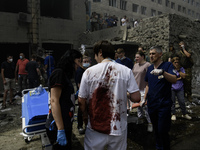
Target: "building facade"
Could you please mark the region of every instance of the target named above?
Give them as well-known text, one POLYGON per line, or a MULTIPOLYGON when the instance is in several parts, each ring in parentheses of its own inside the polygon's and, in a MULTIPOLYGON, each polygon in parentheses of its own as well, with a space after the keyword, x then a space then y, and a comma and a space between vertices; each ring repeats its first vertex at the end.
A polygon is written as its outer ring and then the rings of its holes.
POLYGON ((104 16, 105 17, 109 16, 109 15, 113 16, 114 15, 118 17, 118 21, 126 15, 129 20, 130 25, 132 26, 134 20, 140 20, 144 18, 155 16, 167 13, 176 14, 189 18, 193 20, 196 19, 200 19, 200 0, 88 0, 90 4, 91 9, 90 7, 91 12, 95 12, 104 16))
POLYGON ((38 55, 43 55, 41 51, 38 51, 38 49, 47 50, 51 50, 56 60, 60 58, 67 48, 76 48, 80 47, 77 40, 80 33, 84 32, 86 30, 85 15, 85 5, 84 1, 76 0, 22 0, 18 1, 14 0, 0 0, 0 50, 2 54, 0 56, 0 63, 6 59, 6 54, 13 54, 15 63, 19 57, 19 53, 23 52, 27 58, 33 53, 38 53, 38 55))

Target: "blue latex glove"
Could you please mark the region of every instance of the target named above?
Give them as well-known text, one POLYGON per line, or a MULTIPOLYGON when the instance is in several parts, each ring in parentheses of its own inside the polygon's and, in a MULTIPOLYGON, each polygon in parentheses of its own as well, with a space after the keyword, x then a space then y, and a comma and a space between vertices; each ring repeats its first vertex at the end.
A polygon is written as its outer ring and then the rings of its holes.
POLYGON ((63 146, 67 145, 67 141, 65 133, 65 130, 58 130, 57 133, 57 141, 59 145, 63 146))
POLYGON ((54 130, 55 123, 54 125, 55 120, 53 120, 50 125, 49 128, 50 131, 54 130))
POLYGON ((78 98, 79 89, 75 94, 75 99, 79 99, 78 98))

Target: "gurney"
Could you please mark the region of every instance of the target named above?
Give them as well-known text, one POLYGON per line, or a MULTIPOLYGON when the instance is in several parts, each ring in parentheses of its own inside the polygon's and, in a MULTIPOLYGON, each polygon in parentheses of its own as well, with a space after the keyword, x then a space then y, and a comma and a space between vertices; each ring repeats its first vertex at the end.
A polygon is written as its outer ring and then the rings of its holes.
MULTIPOLYGON (((47 88, 43 88, 41 94, 39 95, 31 95, 31 91, 33 91, 33 89, 26 89, 22 91, 22 118, 22 131, 21 135, 23 135, 26 143, 30 142, 33 136, 38 135, 39 135, 44 138, 46 138, 48 139, 43 139, 48 141, 47 142, 49 145, 48 138, 46 134, 46 127, 45 129, 46 120, 49 110, 48 104, 49 100, 49 92, 46 91, 47 88)), ((46 142, 44 142, 42 141, 42 144, 46 142)), ((46 148, 46 143, 45 145, 46 148)))

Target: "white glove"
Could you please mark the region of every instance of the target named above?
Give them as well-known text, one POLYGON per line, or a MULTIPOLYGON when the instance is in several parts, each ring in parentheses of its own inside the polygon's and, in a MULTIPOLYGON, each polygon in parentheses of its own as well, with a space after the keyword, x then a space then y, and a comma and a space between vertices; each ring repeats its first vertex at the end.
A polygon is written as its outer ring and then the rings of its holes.
POLYGON ((163 69, 155 69, 151 71, 150 74, 157 75, 161 75, 165 72, 164 71, 163 69))
POLYGON ((43 80, 43 78, 44 77, 40 76, 40 80, 43 80))
POLYGON ((182 49, 185 49, 184 45, 181 45, 182 49))
POLYGON ((144 98, 142 98, 140 102, 140 107, 143 107, 145 103, 146 102, 144 98))

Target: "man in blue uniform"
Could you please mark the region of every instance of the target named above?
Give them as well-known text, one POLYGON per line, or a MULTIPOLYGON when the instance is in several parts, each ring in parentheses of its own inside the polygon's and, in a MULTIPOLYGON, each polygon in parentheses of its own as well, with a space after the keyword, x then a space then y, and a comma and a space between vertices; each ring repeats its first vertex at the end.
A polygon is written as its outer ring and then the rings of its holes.
POLYGON ((123 48, 118 48, 116 51, 118 58, 116 61, 116 62, 126 66, 132 70, 133 68, 133 64, 132 60, 126 57, 125 56, 125 52, 123 48))
POLYGON ((170 62, 163 62, 161 59, 162 53, 162 49, 159 47, 155 46, 155 47, 150 48, 150 60, 152 63, 152 65, 148 67, 147 74, 146 72, 145 80, 147 83, 145 94, 144 98, 147 99, 148 113, 149 111, 150 118, 152 122, 155 133, 156 141, 156 149, 159 150, 169 150, 170 148, 170 141, 168 132, 170 131, 171 121, 171 108, 172 104, 171 95, 171 83, 175 83, 176 81, 176 76, 174 72, 173 73, 174 68, 172 63, 170 62))

